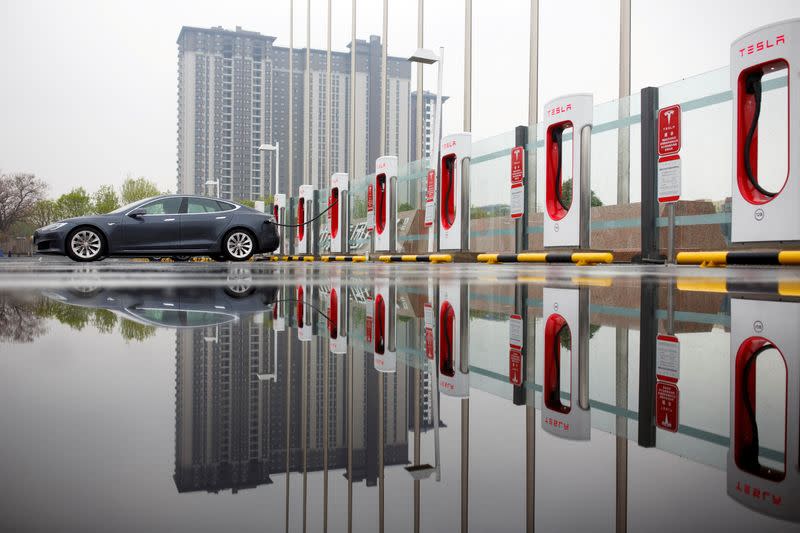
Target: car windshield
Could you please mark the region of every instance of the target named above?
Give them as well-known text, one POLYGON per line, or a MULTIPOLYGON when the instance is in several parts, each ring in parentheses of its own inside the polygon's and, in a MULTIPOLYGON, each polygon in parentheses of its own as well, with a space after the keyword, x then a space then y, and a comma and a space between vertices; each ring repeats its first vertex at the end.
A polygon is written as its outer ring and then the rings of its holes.
POLYGON ((130 210, 139 204, 158 198, 158 196, 153 196, 147 198, 135 201, 120 207, 108 213, 109 214, 118 214, 126 212, 130 210))

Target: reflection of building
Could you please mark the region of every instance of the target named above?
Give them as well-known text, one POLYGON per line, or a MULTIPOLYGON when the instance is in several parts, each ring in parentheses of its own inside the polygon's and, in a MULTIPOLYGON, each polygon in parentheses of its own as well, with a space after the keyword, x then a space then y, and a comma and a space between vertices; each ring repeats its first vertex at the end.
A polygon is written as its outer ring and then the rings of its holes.
MULTIPOLYGON (((272 483, 271 476, 285 474, 287 430, 290 444, 289 470, 295 472, 303 470, 301 431, 303 392, 307 394, 307 458, 309 471, 320 471, 323 466, 323 382, 325 354, 328 348, 327 332, 323 326, 312 342, 300 343, 293 327, 277 334, 264 325, 263 315, 254 315, 225 325, 178 332, 176 355, 176 450, 174 479, 179 492, 237 490, 272 483), (307 388, 303 388, 303 350, 307 353, 307 388), (274 374, 277 379, 260 381, 256 374, 274 374), (291 341, 291 365, 287 367, 288 345, 291 341), (273 351, 277 348, 277 368, 273 368, 273 351), (289 420, 286 416, 287 399, 290 407, 289 420)), ((347 469, 347 408, 348 360, 353 366, 353 481, 365 480, 368 486, 378 483, 378 372, 373 369, 372 354, 351 347, 351 355, 328 355, 328 460, 330 470, 347 469)), ((384 411, 385 431, 384 461, 386 465, 406 464, 408 460, 408 423, 406 398, 407 373, 402 372, 386 376, 384 411)), ((286 318, 297 316, 287 309, 286 318)))
MULTIPOLYGON (((178 37, 178 193, 203 193, 205 181, 220 179, 220 196, 232 199, 255 199, 270 194, 274 168, 271 154, 258 152, 261 142, 280 143, 280 191, 285 192, 288 185, 289 109, 289 49, 273 45, 276 38, 249 31, 183 27, 178 37)), ((310 111, 310 183, 324 186, 329 178, 322 175, 326 158, 326 50, 311 50, 310 110, 304 109, 305 49, 295 49, 293 59, 293 168, 295 184, 303 183, 304 130, 306 111, 310 111)), ((371 36, 369 41, 357 40, 357 93, 356 176, 372 172, 379 146, 381 43, 379 37, 371 36)), ((388 57, 388 84, 386 150, 406 162, 409 155, 409 115, 410 63, 404 58, 388 57)), ((348 172, 350 101, 350 51, 332 53, 331 172, 348 172)))

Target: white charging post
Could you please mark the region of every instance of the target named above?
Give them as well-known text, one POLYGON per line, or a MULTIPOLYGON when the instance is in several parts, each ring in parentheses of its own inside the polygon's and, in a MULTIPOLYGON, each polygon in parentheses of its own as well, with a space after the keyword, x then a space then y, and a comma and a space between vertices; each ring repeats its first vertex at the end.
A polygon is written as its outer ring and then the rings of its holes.
POLYGON ((312 254, 314 244, 309 223, 314 217, 314 187, 311 185, 301 185, 299 188, 299 193, 297 211, 297 243, 296 254, 312 254))
POLYGON ((437 322, 439 363, 439 386, 442 393, 452 397, 463 398, 469 398, 469 319, 468 312, 469 306, 468 285, 455 281, 447 281, 440 282, 439 291, 439 304, 436 318, 437 322))
POLYGON ((328 216, 331 239, 330 251, 333 253, 349 253, 349 216, 348 201, 349 181, 347 173, 336 173, 331 176, 330 185, 330 194, 328 202, 329 207, 332 205, 328 212, 328 216))
POLYGON ((560 437, 573 440, 589 440, 591 428, 591 417, 588 386, 589 293, 584 289, 562 289, 545 287, 543 291, 543 311, 545 318, 544 334, 541 339, 539 349, 544 355, 544 375, 542 407, 542 427, 547 432, 560 437), (565 369, 561 358, 562 342, 565 337, 569 339, 570 358, 565 369), (562 378, 566 374, 569 384, 568 403, 562 396, 562 378))
POLYGON ((544 247, 578 247, 586 250, 590 247, 589 228, 591 195, 590 190, 590 151, 593 105, 592 94, 572 94, 555 99, 544 105, 546 174, 543 237, 544 247), (564 184, 571 182, 571 194, 565 199, 564 184))
POLYGON ((800 19, 794 19, 758 28, 733 42, 730 49, 734 120, 733 143, 732 222, 731 237, 734 243, 788 241, 800 241, 800 132, 800 84, 797 80, 800 73, 800 19), (782 71, 788 75, 786 111, 786 137, 776 141, 769 139, 759 146, 759 120, 763 118, 762 94, 770 82, 775 82, 782 71), (768 185, 767 176, 775 176, 784 183, 768 185))
POLYGON ((374 204, 374 218, 375 252, 394 252, 396 240, 396 196, 398 165, 398 158, 394 156, 382 156, 377 159, 375 165, 376 171, 373 184, 374 204))
POLYGON ((387 279, 378 279, 375 285, 372 312, 372 322, 374 326, 373 341, 374 367, 380 371, 394 371, 396 367, 396 286, 387 279))
MULTIPOLYGON (((273 214, 277 223, 281 224, 285 224, 286 216, 286 194, 279 193, 274 195, 273 214)), ((279 253, 287 254, 286 245, 286 241, 285 237, 286 233, 281 226, 277 227, 280 238, 280 244, 279 253)))
POLYGON ((331 286, 328 295, 328 320, 329 342, 330 352, 334 354, 347 354, 347 326, 349 322, 349 300, 347 286, 342 285, 341 275, 338 275, 331 286))
POLYGON ((797 422, 800 417, 800 328, 800 302, 767 301, 731 298, 730 428, 731 436, 727 462, 727 491, 729 496, 746 507, 761 513, 785 520, 800 521, 800 464, 800 427, 797 422), (757 360, 770 352, 780 358, 783 364, 776 365, 786 373, 780 375, 766 374, 774 379, 774 385, 784 390, 785 403, 780 401, 778 406, 785 406, 784 420, 777 424, 772 420, 769 426, 783 428, 783 439, 773 439, 783 444, 782 465, 777 458, 765 458, 763 452, 771 443, 759 440, 758 421, 756 408, 757 384, 757 360))
POLYGON ((465 132, 446 136, 441 140, 440 159, 440 173, 438 186, 439 232, 439 244, 438 249, 442 251, 460 251, 465 252, 469 250, 469 227, 470 217, 469 178, 469 167, 471 156, 471 133, 465 132))

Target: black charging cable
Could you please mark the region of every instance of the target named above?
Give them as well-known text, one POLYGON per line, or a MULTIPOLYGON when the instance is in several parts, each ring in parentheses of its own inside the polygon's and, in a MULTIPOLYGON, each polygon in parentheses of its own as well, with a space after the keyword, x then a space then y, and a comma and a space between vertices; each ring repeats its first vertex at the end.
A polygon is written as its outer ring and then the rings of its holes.
MULTIPOLYGON (((445 194, 445 200, 449 199, 453 189, 455 174, 455 157, 448 157, 445 161, 445 165, 448 171, 449 179, 447 183, 448 187, 445 194)), ((443 211, 448 225, 451 226, 455 223, 455 208, 451 214, 445 205, 443 205, 443 211)))
POLYGON ((759 450, 760 446, 759 439, 758 427, 755 410, 748 386, 748 379, 754 366, 754 362, 760 354, 770 349, 775 349, 774 344, 768 343, 762 346, 755 351, 746 363, 742 373, 742 382, 745 407, 752 431, 752 440, 750 446, 744 455, 744 462, 748 467, 753 468, 760 466, 758 460, 759 450))
POLYGON ((300 227, 311 223, 318 219, 333 207, 338 204, 338 200, 334 201, 336 202, 331 203, 328 207, 313 218, 305 222, 298 224, 286 224, 278 223, 277 221, 272 223, 281 227, 300 227))
POLYGON ((753 171, 750 159, 750 154, 760 116, 762 97, 762 86, 761 79, 764 73, 760 72, 753 72, 747 76, 745 83, 745 93, 754 95, 755 107, 751 124, 745 140, 742 154, 745 172, 750 183, 758 192, 765 196, 770 197, 776 196, 777 192, 768 191, 760 185, 753 171))

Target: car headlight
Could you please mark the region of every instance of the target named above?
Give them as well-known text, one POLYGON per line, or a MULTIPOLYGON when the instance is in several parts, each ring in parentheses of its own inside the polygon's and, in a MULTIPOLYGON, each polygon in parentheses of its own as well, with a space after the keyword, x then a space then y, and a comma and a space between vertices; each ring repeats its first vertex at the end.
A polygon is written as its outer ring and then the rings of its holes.
POLYGON ((53 231, 59 229, 64 226, 68 224, 64 222, 58 222, 46 226, 39 229, 41 230, 38 230, 43 232, 47 231, 53 231))

